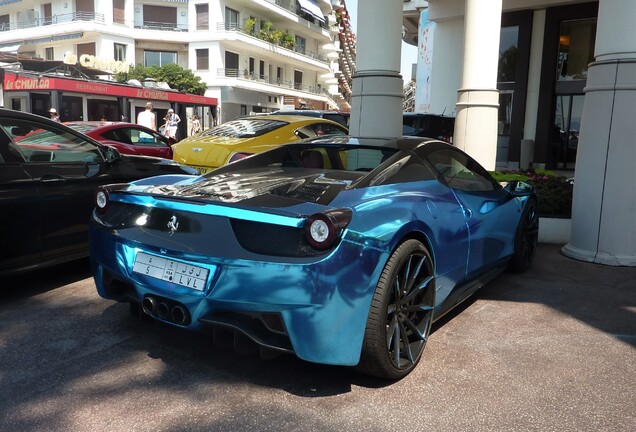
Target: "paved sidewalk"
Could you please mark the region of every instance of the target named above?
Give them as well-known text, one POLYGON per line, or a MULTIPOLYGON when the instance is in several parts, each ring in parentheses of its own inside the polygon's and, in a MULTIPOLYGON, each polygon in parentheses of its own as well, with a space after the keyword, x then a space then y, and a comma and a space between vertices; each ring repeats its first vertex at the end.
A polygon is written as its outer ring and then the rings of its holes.
POLYGON ((11 291, 0 294, 0 431, 167 431, 171 432, 240 431, 370 431, 374 432, 435 431, 556 431, 561 432, 636 431, 636 268, 614 268, 574 261, 561 255, 558 246, 540 244, 534 268, 523 274, 502 274, 435 327, 419 367, 405 379, 390 384, 355 374, 351 369, 311 364, 286 355, 270 362, 213 348, 208 338, 129 317, 128 307, 98 298, 86 262, 14 279, 11 291))

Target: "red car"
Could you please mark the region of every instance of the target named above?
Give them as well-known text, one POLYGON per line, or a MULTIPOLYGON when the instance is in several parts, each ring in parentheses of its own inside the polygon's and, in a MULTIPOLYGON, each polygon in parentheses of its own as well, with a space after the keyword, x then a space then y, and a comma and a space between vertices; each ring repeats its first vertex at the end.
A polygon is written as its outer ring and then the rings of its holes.
POLYGON ((132 123, 122 122, 94 121, 76 121, 72 122, 65 122, 64 124, 102 143, 113 147, 123 154, 127 154, 151 156, 172 159, 173 153, 169 140, 157 132, 143 126, 132 123))

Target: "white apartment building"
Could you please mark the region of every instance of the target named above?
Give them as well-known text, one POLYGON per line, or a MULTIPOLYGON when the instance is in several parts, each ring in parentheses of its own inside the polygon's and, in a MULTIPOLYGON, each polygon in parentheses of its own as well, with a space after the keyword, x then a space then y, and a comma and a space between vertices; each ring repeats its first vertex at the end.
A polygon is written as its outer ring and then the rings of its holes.
MULTIPOLYGON (((338 108, 342 98, 338 90, 340 39, 331 0, 49 0, 0 0, 0 52, 5 63, 14 55, 16 60, 30 58, 53 62, 85 57, 97 60, 91 67, 108 73, 99 77, 105 80, 123 64, 163 65, 173 63, 191 70, 207 84, 206 97, 219 101, 216 107, 200 114, 208 122, 224 122, 239 115, 277 110, 288 106, 318 109, 338 108)), ((127 98, 120 110, 134 115, 143 105, 144 101, 127 98)), ((35 112, 27 97, 24 103, 19 102, 11 106, 27 111, 35 112)), ((61 104, 69 93, 62 90, 63 96, 51 94, 51 106, 57 106, 56 96, 61 104)), ((87 120, 92 115, 81 110, 79 116, 87 120)), ((109 99, 105 93, 101 98, 109 99)))

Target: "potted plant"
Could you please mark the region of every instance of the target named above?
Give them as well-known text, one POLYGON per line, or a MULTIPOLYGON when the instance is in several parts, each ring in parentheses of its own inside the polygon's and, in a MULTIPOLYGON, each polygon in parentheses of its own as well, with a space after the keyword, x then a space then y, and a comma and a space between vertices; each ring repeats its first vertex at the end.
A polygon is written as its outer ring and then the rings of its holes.
POLYGON ((295 37, 291 34, 287 32, 285 32, 282 36, 280 43, 284 48, 292 50, 294 49, 296 44, 295 37))
POLYGON ((269 35, 272 30, 273 23, 269 21, 265 21, 261 23, 261 26, 258 37, 263 40, 267 40, 269 35))
POLYGON ((251 17, 247 19, 246 19, 244 23, 244 29, 245 33, 252 35, 254 32, 255 27, 256 23, 256 19, 251 17))

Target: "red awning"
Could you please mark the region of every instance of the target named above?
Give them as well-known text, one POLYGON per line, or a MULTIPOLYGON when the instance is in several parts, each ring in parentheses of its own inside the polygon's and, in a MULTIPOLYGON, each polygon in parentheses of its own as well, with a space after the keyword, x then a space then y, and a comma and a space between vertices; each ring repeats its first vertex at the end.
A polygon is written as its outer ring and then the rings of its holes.
POLYGON ((17 91, 47 91, 56 90, 66 92, 87 93, 147 100, 155 100, 194 105, 203 105, 214 106, 218 105, 218 99, 192 94, 181 93, 176 91, 169 91, 153 88, 145 88, 123 84, 107 83, 103 81, 91 80, 84 80, 51 76, 31 74, 25 72, 17 73, 6 70, 3 85, 4 92, 17 91))

